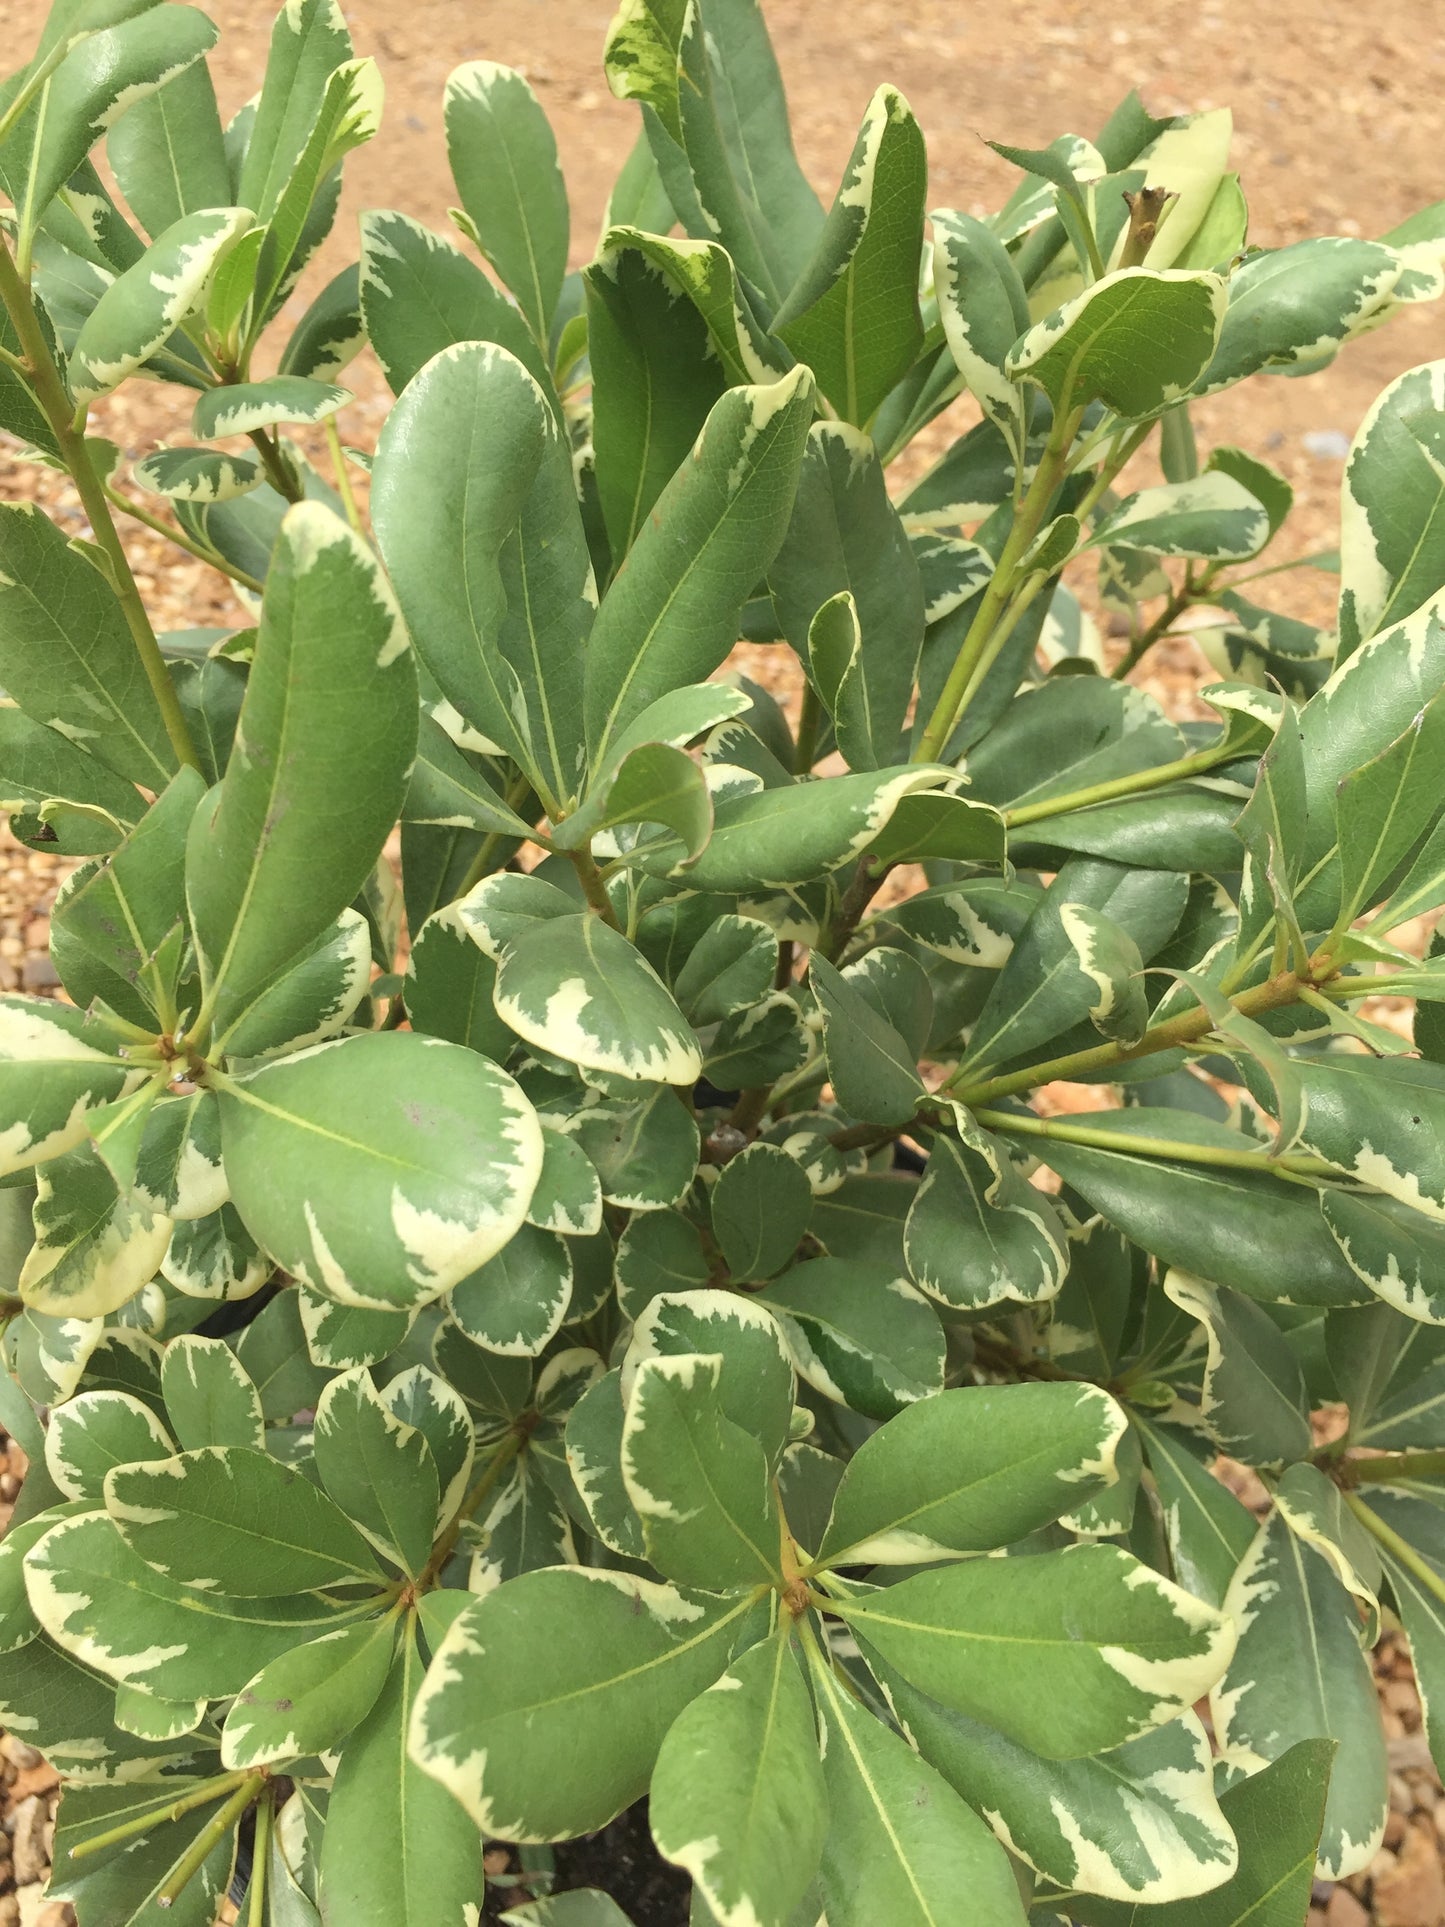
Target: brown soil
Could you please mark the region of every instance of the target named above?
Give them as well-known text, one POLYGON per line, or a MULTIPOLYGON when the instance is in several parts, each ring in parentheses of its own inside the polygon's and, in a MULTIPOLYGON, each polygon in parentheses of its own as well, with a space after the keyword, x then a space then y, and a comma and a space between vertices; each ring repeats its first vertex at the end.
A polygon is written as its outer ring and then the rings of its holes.
MULTIPOLYGON (((1445 192, 1438 161, 1445 38, 1431 0, 1399 0, 1387 11, 1336 0, 1280 0, 1268 9, 1233 0, 1159 0, 1145 15, 1106 14, 1077 0, 1016 0, 1012 6, 964 9, 954 0, 768 0, 767 12, 792 97, 798 154, 826 198, 832 190, 872 87, 885 78, 904 89, 930 140, 933 203, 983 213, 1003 200, 1017 176, 982 144, 984 136, 1037 146, 1063 131, 1094 132, 1125 89, 1137 87, 1155 114, 1230 105, 1255 241, 1274 245, 1314 232, 1377 235, 1445 192)), ((608 0, 351 0, 346 9, 360 50, 377 55, 389 90, 383 138, 349 162, 344 219, 292 306, 294 313, 355 248, 350 218, 361 207, 391 205, 443 229, 452 199, 441 126, 441 88, 451 67, 474 56, 503 60, 525 71, 553 119, 573 200, 575 263, 590 255, 609 185, 635 134, 635 112, 610 99, 599 66, 608 0)), ((1297 490, 1287 544, 1294 554, 1334 544, 1340 460, 1327 438, 1351 435, 1374 394, 1401 369, 1445 353, 1445 308, 1417 308, 1351 348, 1327 374, 1305 382, 1260 382, 1199 409, 1202 442, 1239 442, 1273 459, 1297 490)), ((1366 1877, 1318 1894, 1311 1927, 1438 1927, 1445 1923, 1445 1802, 1421 1738, 1419 1705, 1403 1652, 1387 1641, 1377 1664, 1392 1767, 1392 1815, 1384 1851, 1366 1877)), ((40 1899, 54 1778, 23 1745, 0 1738, 0 1927, 63 1927, 70 1914, 40 1899)), ((0 990, 46 988, 45 919, 61 871, 0 832, 0 990)), ((132 554, 160 628, 241 621, 225 583, 140 530, 132 554)), ((228 114, 258 86, 273 8, 262 0, 212 0, 223 41, 212 66, 228 114)), ((185 432, 174 390, 131 390, 96 419, 131 458, 185 432)), ((1156 651, 1140 678, 1176 707, 1189 703, 1201 664, 1187 642, 1156 651)), ((72 496, 0 448, 0 498, 41 496, 64 521, 79 521, 72 496)), ((0 67, 15 66, 38 34, 47 0, 0 0, 0 67)), ((346 378, 359 397, 345 424, 349 440, 369 444, 386 409, 377 373, 363 363, 346 378)), ((1316 576, 1288 586, 1299 613, 1329 620, 1326 582, 1316 576)), ((0 1462, 0 1526, 7 1516, 21 1464, 0 1462)), ((953 425, 931 434, 924 455, 939 453, 953 425)))

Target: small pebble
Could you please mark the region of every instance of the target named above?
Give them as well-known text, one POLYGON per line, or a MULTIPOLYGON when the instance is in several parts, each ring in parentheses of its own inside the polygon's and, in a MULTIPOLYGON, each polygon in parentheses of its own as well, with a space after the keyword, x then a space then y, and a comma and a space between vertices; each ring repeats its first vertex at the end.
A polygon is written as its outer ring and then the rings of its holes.
POLYGON ((1351 445, 1350 438, 1339 430, 1307 431, 1302 436, 1302 445, 1309 455, 1318 459, 1343 461, 1349 456, 1351 445))

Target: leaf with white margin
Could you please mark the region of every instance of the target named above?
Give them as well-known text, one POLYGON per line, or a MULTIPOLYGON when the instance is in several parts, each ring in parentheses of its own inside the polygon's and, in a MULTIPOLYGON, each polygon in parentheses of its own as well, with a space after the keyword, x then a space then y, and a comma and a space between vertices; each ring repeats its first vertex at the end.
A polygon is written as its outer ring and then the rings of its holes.
POLYGON ((202 1217, 176 1222, 161 1267, 161 1275, 182 1294, 192 1298, 237 1301, 253 1296, 270 1278, 275 1267, 247 1232, 234 1208, 227 1203, 219 1210, 202 1217))
POLYGON ((453 1285, 449 1303, 452 1318, 475 1344, 504 1355, 537 1356, 552 1341, 567 1315, 573 1284, 573 1261, 565 1238, 524 1223, 494 1257, 453 1285))
POLYGON ((495 994, 497 1013, 524 1040, 570 1063, 637 1081, 689 1086, 701 1075, 702 1061, 697 1041, 664 985, 626 937, 593 914, 574 914, 546 922, 509 943, 502 956, 495 994))
POLYGON ((1135 1411, 1132 1422, 1142 1434, 1164 1524, 1174 1576, 1182 1586, 1210 1604, 1222 1605, 1237 1567, 1253 1540, 1256 1524, 1252 1514, 1207 1467, 1188 1433, 1147 1422, 1135 1411))
POLYGON ((1405 256, 1383 243, 1359 238, 1316 236, 1273 250, 1257 250, 1235 267, 1228 281, 1228 308, 1216 350, 1198 391, 1207 395, 1264 369, 1309 373, 1328 364, 1341 346, 1387 304, 1406 267, 1405 256))
POLYGON ((701 1134, 695 1118, 678 1104, 674 1090, 667 1085, 643 1086, 645 1094, 636 1102, 603 1099, 579 1109, 559 1123, 576 1141, 596 1170, 604 1201, 620 1208, 640 1212, 663 1210, 682 1203, 696 1179, 701 1134))
POLYGON ((4 1336, 4 1358, 7 1371, 35 1405, 58 1404, 73 1395, 85 1371, 89 1357, 103 1334, 101 1319, 52 1318, 26 1311, 8 1321, 4 1336))
POLYGON ((1259 1531, 1230 1588, 1224 1607, 1238 1627, 1238 1645, 1228 1670, 1211 1695, 1211 1709, 1223 1765, 1234 1775, 1255 1773, 1303 1739, 1328 1738, 1339 1742, 1317 1861, 1318 1877, 1333 1881, 1365 1867, 1378 1851, 1387 1815, 1387 1764, 1370 1664, 1359 1644, 1359 1622, 1353 1602, 1323 1556, 1296 1538, 1278 1514, 1259 1531))
POLYGON ((1151 418, 1194 390, 1215 352, 1227 303, 1226 283, 1215 274, 1135 267, 1108 274, 1028 330, 1010 350, 1005 367, 1010 379, 1038 382, 1059 412, 1078 408, 1099 399, 1129 421, 1151 418))
POLYGON ((828 1809, 811 1702, 790 1634, 782 1632, 742 1653, 711 1687, 681 1712, 663 1741, 649 1790, 649 1823, 661 1854, 690 1873, 720 1927, 790 1927, 816 1873, 828 1824, 828 1809))
POLYGON ((544 1457, 536 1445, 514 1462, 505 1480, 496 1487, 484 1512, 475 1522, 464 1525, 464 1543, 474 1546, 467 1575, 468 1590, 479 1597, 530 1570, 580 1564, 571 1513, 544 1470, 544 1457))
POLYGON ((822 1017, 828 1073, 843 1112, 866 1123, 895 1126, 907 1124, 929 1093, 917 1070, 916 1054, 894 1026, 874 1008, 858 987, 815 950, 809 959, 809 982, 822 1017))
POLYGON ((728 1420, 761 1442, 771 1462, 775 1462, 788 1440, 794 1400, 794 1377, 776 1321, 756 1302, 727 1291, 710 1289, 655 1296, 637 1319, 621 1367, 621 1392, 628 1403, 638 1369, 650 1358, 699 1354, 722 1358, 718 1386, 719 1409, 728 1420))
POLYGON ((135 1185, 178 1223, 207 1218, 223 1209, 229 1195, 222 1159, 219 1109, 215 1092, 207 1089, 181 1096, 164 1095, 151 1112, 137 1158, 135 1185))
POLYGON ((557 848, 570 850, 590 844, 591 840, 623 825, 660 826, 674 831, 690 858, 705 848, 713 824, 711 796, 701 767, 683 751, 663 743, 645 743, 629 750, 608 777, 592 786, 588 800, 554 829, 553 842, 557 848))
POLYGON ((48 85, 40 130, 27 174, 25 227, 30 230, 85 159, 91 148, 130 106, 149 95, 201 59, 217 39, 217 28, 197 9, 188 6, 154 10, 95 33, 70 52, 48 85))
POLYGON ((195 405, 192 421, 193 433, 205 440, 244 435, 285 424, 310 425, 334 415, 354 398, 345 388, 299 376, 276 376, 260 381, 215 387, 204 392, 195 405))
POLYGON ((38 1618, 53 1639, 82 1663, 117 1681, 138 1684, 168 1699, 220 1698, 234 1694, 259 1667, 336 1621, 337 1607, 317 1595, 263 1600, 228 1597, 219 1592, 185 1587, 159 1573, 130 1550, 115 1521, 102 1512, 90 1512, 60 1523, 26 1554, 27 1586, 38 1618))
POLYGON ((790 1356, 799 1375, 824 1396, 872 1418, 883 1420, 942 1389, 947 1344, 934 1307, 907 1279, 876 1260, 822 1257, 794 1267, 771 1281, 760 1300, 777 1318, 790 1356))
POLYGON ((1094 1386, 1039 1383, 1016 1386, 953 1388, 910 1406, 864 1441, 847 1465, 817 1557, 828 1565, 921 1563, 954 1555, 991 1551, 1026 1537, 1114 1482, 1114 1454, 1127 1425, 1122 1410, 1108 1394, 1094 1386))
POLYGON ((1163 1282, 1167 1297, 1201 1325, 1208 1346, 1200 1397, 1200 1417, 1219 1448, 1252 1464, 1282 1464, 1307 1456, 1311 1448, 1308 1393, 1296 1354, 1270 1315, 1249 1299, 1176 1268, 1168 1271, 1163 1282))
POLYGON ((317 502, 291 507, 283 522, 266 583, 260 628, 234 748, 224 776, 193 818, 187 856, 187 894, 209 1002, 222 1031, 297 959, 297 953, 331 927, 364 885, 400 812, 417 737, 416 671, 404 623, 373 556, 346 524, 317 502))
POLYGON ((1438 524, 1445 481, 1445 455, 1441 439, 1445 415, 1445 360, 1414 367, 1390 383, 1373 403, 1358 429, 1344 473, 1341 504, 1340 585, 1340 654, 1343 659, 1369 637, 1414 610, 1436 593, 1445 570, 1445 555, 1438 524))
POLYGON ((316 1485, 258 1449, 207 1447, 158 1462, 117 1467, 107 1477, 105 1504, 137 1557, 178 1585, 213 1594, 227 1593, 239 1598, 280 1598, 334 1584, 380 1583, 377 1561, 357 1528, 316 1485))
POLYGON ((1235 1646, 1232 1620, 1189 1595, 1116 1546, 1086 1544, 1057 1554, 969 1560, 914 1575, 876 1593, 833 1602, 850 1629, 912 1683, 944 1705, 979 1719, 1048 1759, 1079 1758, 1109 1749, 1178 1717, 1219 1680, 1235 1646))
POLYGON ((945 1304, 975 1309, 1005 1302, 1037 1303, 1052 1299, 1061 1288, 1069 1262, 1065 1238, 1052 1206, 1013 1166, 1003 1145, 969 1121, 965 1112, 959 1119, 962 1142, 940 1132, 933 1139, 928 1166, 908 1214, 903 1237, 912 1280, 927 1294, 945 1304))
POLYGON ((133 464, 132 477, 141 488, 169 499, 208 504, 233 500, 259 486, 263 478, 257 459, 234 452, 225 453, 213 449, 176 447, 161 449, 133 464))
POLYGON ((475 1454, 475 1433, 463 1398, 441 1375, 418 1363, 389 1380, 381 1390, 382 1403, 404 1424, 415 1428, 426 1440, 438 1471, 440 1494, 437 1517, 439 1527, 454 1515, 467 1490, 475 1454))
POLYGON ((636 1367, 628 1397, 621 1442, 621 1471, 627 1493, 640 1520, 650 1562, 666 1578, 714 1591, 778 1581, 779 1527, 768 1458, 759 1442, 725 1416, 718 1393, 723 1363, 719 1356, 681 1355, 647 1358, 636 1367))
POLYGON ((1349 1264, 1384 1302, 1410 1319, 1445 1325, 1445 1227, 1435 1218, 1400 1202, 1397 1198, 1330 1188, 1321 1191, 1321 1207, 1326 1223, 1349 1264))
POLYGON ((689 1022, 697 1028, 720 1021, 755 1004, 772 990, 777 970, 779 942, 769 927, 756 918, 727 914, 712 920, 673 979, 673 993, 689 1022))
POLYGON ((538 99, 523 74, 494 62, 474 60, 454 68, 445 85, 444 114, 449 161, 461 201, 483 255, 516 297, 535 334, 544 342, 568 264, 569 206, 554 137, 538 99))
POLYGON ((613 1368, 587 1389, 567 1417, 565 1432, 566 1461, 596 1536, 612 1551, 640 1560, 646 1555, 642 1527, 626 1489, 621 1472, 621 1442, 626 1409, 622 1395, 620 1368, 613 1368))
POLYGON ((271 1766, 335 1750, 364 1719, 380 1695, 391 1666, 396 1637, 396 1617, 389 1615, 336 1629, 278 1656, 255 1674, 234 1698, 221 1733, 221 1761, 228 1770, 271 1766))
POLYGON ((924 331, 917 300, 918 265, 922 251, 928 170, 923 135, 905 99, 893 86, 882 86, 870 101, 837 193, 811 254, 773 318, 772 332, 815 371, 820 389, 843 419, 860 427, 869 421, 891 388, 908 372, 923 347, 924 331))
POLYGON ((806 1231, 812 1203, 812 1190, 802 1166, 783 1149, 764 1143, 753 1143, 724 1165, 709 1196, 712 1230, 735 1281, 767 1279, 790 1262, 806 1231))
POLYGON ((370 928, 365 918, 354 908, 345 909, 331 930, 324 932, 286 972, 241 1013, 225 1034, 224 1045, 229 1058, 258 1058, 298 1052, 345 1029, 369 987, 372 961, 370 928))
POLYGON ((500 871, 484 878, 455 905, 459 919, 475 943, 492 961, 500 961, 509 946, 539 923, 576 915, 578 901, 553 883, 533 873, 500 871))
POLYGON ((246 1446, 265 1449, 264 1417, 256 1388, 233 1351, 220 1339, 183 1333, 166 1346, 161 1365, 161 1379, 168 1417, 181 1451, 210 1446, 246 1446))
POLYGON ((933 265, 940 317, 950 352, 971 393, 1004 434, 1017 446, 1022 436, 1024 414, 1020 390, 1004 371, 1009 350, 1029 326, 1028 297, 1007 248, 988 225, 968 215, 944 208, 931 214, 934 237, 933 265))
POLYGON ((819 1739, 830 1822, 822 1854, 821 1886, 831 1927, 868 1927, 885 1920, 915 1927, 935 1927, 956 1912, 962 1894, 993 1927, 1022 1927, 1026 1917, 1011 1865, 982 1821, 929 1764, 845 1690, 836 1673, 810 1651, 810 1669, 820 1727, 819 1739))
POLYGON ((438 1471, 424 1433, 402 1421, 374 1388, 368 1369, 361 1367, 332 1379, 319 1400, 313 1428, 313 1452, 322 1487, 385 1558, 416 1579, 430 1558, 440 1494, 438 1471))
POLYGON ((87 1502, 91 1507, 104 1505, 104 1477, 114 1465, 171 1458, 175 1449, 165 1429, 147 1406, 125 1392, 89 1390, 55 1408, 45 1433, 45 1468, 65 1499, 87 1502))
POLYGON ((145 1740, 170 1741, 195 1732, 205 1718, 209 1703, 206 1699, 175 1700, 159 1697, 135 1685, 121 1685, 116 1687, 115 1724, 122 1730, 145 1740))
POLYGON ((485 1883, 477 1830, 455 1802, 428 1778, 408 1748, 408 1732, 422 1685, 422 1656, 413 1617, 403 1627, 398 1653, 380 1697, 345 1746, 330 1797, 320 1852, 319 1889, 333 1920, 360 1921, 370 1914, 394 1927, 472 1927, 485 1883))
POLYGON ((1120 545, 1158 555, 1225 561, 1245 560, 1257 554, 1269 538, 1269 517, 1257 497, 1232 475, 1215 470, 1188 481, 1168 483, 1139 491, 1120 502, 1117 508, 1093 525, 1087 547, 1120 545))
POLYGON ((1346 1505, 1340 1488, 1312 1464, 1304 1460, 1289 1467, 1275 1489, 1276 1506, 1296 1536, 1323 1556, 1367 1616, 1362 1644, 1372 1648, 1377 1636, 1383 1575, 1379 1546, 1346 1505))
POLYGON ((714 404, 693 452, 666 486, 597 615, 586 657, 587 735, 594 765, 605 756, 614 738, 661 694, 702 680, 721 664, 735 638, 738 612, 771 564, 785 533, 814 400, 812 376, 801 366, 771 385, 730 389, 714 404))
POLYGON ((596 1168, 586 1154, 570 1137, 543 1126, 544 1155, 542 1169, 528 1209, 527 1222, 543 1230, 577 1236, 592 1236, 602 1228, 603 1195, 596 1168))
POLYGON ((879 1678, 907 1737, 975 1810, 984 1814, 1004 1845, 1060 1887, 1151 1906, 1211 1891, 1230 1878, 1238 1863, 1237 1845, 1214 1793, 1210 1740, 1192 1711, 1098 1756, 1067 1761, 1046 1760, 980 1722, 940 1706, 888 1667, 879 1678))
POLYGON ((34 1211, 35 1241, 20 1271, 18 1290, 29 1309, 53 1318, 106 1317, 136 1296, 159 1270, 171 1239, 172 1223, 141 1190, 122 1194, 109 1170, 93 1152, 75 1151, 39 1167, 34 1211))
POLYGON ((1336 1165, 1340 1170, 1435 1221, 1445 1220, 1445 1067, 1412 1058, 1383 1059, 1362 1055, 1336 1053, 1298 1060, 1308 1109, 1301 1141, 1306 1149, 1336 1165))
POLYGON ((140 1082, 141 1074, 114 1054, 112 1034, 79 1011, 50 1000, 0 997, 0 1177, 55 1157, 82 1144, 87 1136, 87 1113, 122 1096, 140 1082))
POLYGON ((404 1310, 439 1296, 497 1253, 519 1228, 542 1166, 541 1128, 521 1091, 503 1071, 463 1047, 412 1033, 369 1033, 318 1046, 228 1084, 221 1100, 225 1160, 237 1211, 255 1238, 286 1269, 320 1294, 367 1309, 404 1310))
POLYGON ((249 209, 220 208, 184 215, 161 234, 144 255, 108 286, 83 326, 69 354, 68 379, 77 402, 90 403, 115 389, 153 355, 200 304, 214 268, 231 243, 253 222, 249 209))
POLYGON ((404 822, 453 827, 471 827, 502 836, 529 837, 533 828, 503 801, 488 780, 460 750, 438 720, 439 705, 422 715, 417 752, 402 813, 404 822))
POLYGON ((340 1305, 297 1284, 295 1288, 296 1305, 308 1355, 314 1364, 329 1371, 343 1371, 359 1365, 375 1365, 398 1349, 405 1341, 415 1319, 415 1313, 372 1310, 340 1305))
MULTIPOLYGON (((853 774, 729 797, 715 804, 713 834, 703 854, 685 870, 687 885, 696 890, 748 894, 819 879, 868 847, 886 826, 901 799, 918 791, 934 789, 957 773, 940 766, 914 765, 853 774)), ((643 867, 656 876, 671 874, 686 856, 681 843, 673 842, 643 858, 643 867)))
POLYGON ((439 1647, 413 1712, 409 1750, 413 1760, 450 1790, 485 1834, 521 1842, 552 1841, 595 1830, 645 1792, 660 1746, 673 1719, 725 1669, 739 1640, 754 1627, 752 1600, 692 1594, 617 1571, 565 1567, 528 1573, 466 1606, 439 1647))

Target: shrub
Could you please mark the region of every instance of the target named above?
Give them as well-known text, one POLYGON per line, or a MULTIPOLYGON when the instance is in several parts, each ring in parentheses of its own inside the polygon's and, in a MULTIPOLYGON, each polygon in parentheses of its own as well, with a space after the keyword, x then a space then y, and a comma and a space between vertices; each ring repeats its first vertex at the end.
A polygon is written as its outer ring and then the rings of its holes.
MULTIPOLYGON (((1285 479, 1240 448, 1196 456, 1188 404, 1253 376, 1313 373, 1349 338, 1442 289, 1443 210, 1386 235, 1252 250, 1215 115, 1155 122, 1131 96, 1097 136, 1017 151, 1018 190, 990 221, 928 209, 923 134, 894 89, 876 93, 830 210, 802 178, 765 29, 749 0, 626 0, 608 40, 608 78, 644 115, 595 260, 569 275, 567 199, 545 117, 519 74, 479 61, 451 76, 445 122, 466 247, 385 211, 280 346, 277 318, 335 215, 342 157, 377 131, 382 85, 328 0, 288 0, 258 98, 223 130, 204 59, 215 30, 187 5, 58 0, 37 55, 3 92, 0 423, 79 490, 87 536, 24 504, 0 507, 0 793, 22 840, 81 860, 55 908, 52 952, 68 1001, 0 999, 0 1140, 7 1310, 0 1414, 31 1466, 0 1561, 0 1717, 65 1775, 54 1884, 88 1927, 213 1918, 249 1840, 249 1927, 477 1920, 484 1839, 513 1843, 544 1897, 557 1843, 599 1828, 646 1793, 658 1848, 693 1877, 697 1923, 854 1924, 1303 1920, 1312 1881, 1367 1865, 1385 1825, 1386 1764, 1367 1653, 1387 1612, 1410 1637, 1437 1761, 1445 1740, 1445 963, 1390 936, 1445 901, 1445 362, 1403 374, 1366 418, 1344 480, 1338 634, 1255 601, 1291 504, 1285 479), (155 635, 114 516, 145 520, 231 578, 256 627, 155 635), (1175 722, 1126 673, 1191 607, 1215 611, 1213 721, 1175 722), (191 390, 193 441, 124 466, 88 411, 132 376, 191 390), (368 342, 396 398, 372 459, 340 443, 344 366, 368 342), (886 469, 966 388, 982 416, 905 490, 886 469), (741 634, 802 669, 799 715, 723 664, 741 634), (1210 1471, 1221 1451, 1257 1470, 1272 1501, 1263 1524, 1210 1471), (1079 588, 1088 580, 1132 639, 1110 675, 1079 588), (1413 1046, 1361 1010, 1378 994, 1421 999, 1413 1046), (321 424, 335 472, 312 466, 289 431, 321 424), (1037 1099, 1060 1080, 1098 1090, 1082 1112, 1037 1099), (1165 481, 1119 479, 1150 448, 1165 481), (1348 1408, 1323 1445, 1310 1413, 1348 1408)), ((619 1918, 595 1891, 507 1915, 577 1925, 619 1918)))

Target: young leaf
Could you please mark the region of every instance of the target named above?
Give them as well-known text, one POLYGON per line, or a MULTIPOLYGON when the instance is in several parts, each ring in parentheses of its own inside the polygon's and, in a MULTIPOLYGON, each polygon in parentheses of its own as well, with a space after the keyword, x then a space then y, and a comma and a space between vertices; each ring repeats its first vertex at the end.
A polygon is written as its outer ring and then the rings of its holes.
POLYGON ((688 1871, 719 1920, 751 1918, 761 1927, 789 1927, 818 1868, 829 1817, 812 1707, 791 1637, 776 1636, 745 1651, 710 1689, 684 1709, 664 1739, 651 1782, 648 1820, 661 1853, 688 1871))
POLYGON ((971 216, 944 209, 931 215, 934 234, 933 265, 940 314, 950 352, 969 389, 989 417, 1016 446, 1024 439, 1025 413, 1021 391, 1004 371, 1009 350, 1029 326, 1028 298, 1011 256, 990 227, 971 216))
POLYGON ((719 1408, 726 1419, 761 1442, 771 1462, 775 1462, 788 1439, 794 1399, 794 1375, 776 1321, 756 1303, 734 1293, 711 1289, 656 1296, 636 1321, 622 1366, 622 1394, 629 1397, 636 1372, 650 1358, 698 1355, 719 1357, 722 1363, 718 1386, 719 1408))
POLYGON ((195 448, 170 448, 157 451, 134 464, 131 475, 139 487, 170 499, 204 505, 232 500, 261 485, 261 468, 254 458, 238 453, 195 448))
POLYGON ((447 80, 444 110, 449 161, 461 201, 483 253, 515 296, 535 335, 544 342, 566 271, 569 237, 568 199, 551 128, 536 96, 521 73, 488 61, 473 61, 457 68, 447 80))
POLYGON ((216 387, 205 392, 198 400, 192 414, 192 430, 199 439, 217 439, 287 424, 311 425, 335 414, 352 399, 350 392, 335 385, 293 375, 277 375, 264 380, 216 387))
POLYGON ((864 427, 890 389, 911 367, 924 341, 916 295, 927 185, 927 163, 922 133, 902 95, 886 85, 878 90, 868 108, 836 198, 809 259, 774 318, 773 331, 814 371, 820 388, 845 421, 864 427))
POLYGON ((1029 380, 1044 388, 1058 415, 1100 400, 1127 420, 1144 420, 1162 412, 1193 390, 1213 357, 1226 307, 1226 287, 1220 276, 1190 271, 1124 268, 1107 275, 1026 332, 1009 353, 1005 370, 1013 380, 1029 380), (1140 340, 1148 341, 1148 350, 1140 353, 1140 340))
POLYGON ((1035 1384, 948 1390, 908 1408, 864 1442, 851 1459, 837 1493, 819 1557, 834 1565, 919 1563, 957 1553, 991 1551, 1025 1537, 1113 1482, 1115 1450, 1126 1424, 1118 1404, 1094 1386, 1035 1384))
POLYGON ((477 1054, 441 1040, 406 1033, 358 1035, 281 1060, 229 1085, 220 1099, 225 1159, 237 1211, 262 1247, 291 1273, 319 1293, 362 1308, 402 1310, 440 1295, 498 1252, 519 1228, 543 1161, 541 1132, 530 1106, 510 1078, 477 1054))
POLYGON ((460 1801, 476 1826, 491 1837, 550 1841, 597 1829, 645 1791, 662 1741, 676 1716, 723 1671, 756 1612, 749 1599, 691 1594, 616 1571, 572 1567, 530 1572, 467 1606, 440 1645, 416 1704, 411 1726, 410 1754, 460 1801))

